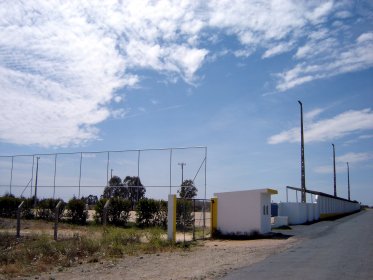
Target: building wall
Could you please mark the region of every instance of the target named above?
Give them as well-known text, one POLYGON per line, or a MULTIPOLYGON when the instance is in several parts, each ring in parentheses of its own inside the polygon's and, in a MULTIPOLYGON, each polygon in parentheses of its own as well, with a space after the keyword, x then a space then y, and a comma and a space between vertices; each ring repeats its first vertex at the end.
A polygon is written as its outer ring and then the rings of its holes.
POLYGON ((233 192, 217 193, 216 195, 218 202, 218 208, 217 229, 223 234, 249 234, 255 231, 262 233, 270 232, 271 228, 271 223, 270 219, 271 215, 270 193, 264 193, 265 189, 260 190, 241 191, 233 192))

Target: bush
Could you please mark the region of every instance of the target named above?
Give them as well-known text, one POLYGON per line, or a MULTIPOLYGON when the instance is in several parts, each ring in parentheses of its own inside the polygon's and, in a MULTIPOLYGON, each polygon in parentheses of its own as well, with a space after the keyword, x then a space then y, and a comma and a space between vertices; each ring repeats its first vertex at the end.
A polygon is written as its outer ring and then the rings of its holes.
POLYGON ((34 202, 34 198, 22 198, 20 199, 24 201, 23 207, 22 205, 22 210, 21 215, 23 218, 30 219, 34 219, 35 217, 34 211, 33 210, 34 202))
POLYGON ((136 208, 137 214, 136 212, 137 217, 136 222, 140 227, 157 226, 162 226, 167 227, 167 202, 150 199, 145 198, 139 201, 136 208))
POLYGON ((168 206, 168 202, 163 200, 159 200, 161 201, 158 201, 159 207, 154 220, 156 226, 159 226, 166 229, 167 228, 167 224, 168 206))
POLYGON ((194 221, 194 216, 193 209, 192 200, 184 199, 179 199, 177 200, 176 211, 176 224, 177 228, 186 230, 192 228, 194 221))
POLYGON ((77 224, 82 224, 80 225, 86 224, 87 219, 88 215, 88 211, 86 209, 86 205, 84 200, 80 199, 78 199, 74 197, 67 203, 67 212, 66 216, 72 223, 77 224))
MULTIPOLYGON (((110 201, 108 208, 107 215, 107 222, 114 225, 119 226, 125 226, 128 222, 130 216, 131 204, 129 200, 118 197, 113 197, 110 201)), ((96 223, 102 223, 103 216, 104 206, 107 201, 107 198, 103 198, 98 201, 95 207, 96 212, 95 219, 96 223)))
POLYGON ((4 195, 6 196, 0 197, 0 216, 3 217, 10 218, 14 218, 16 217, 17 209, 20 203, 21 203, 21 199, 17 198, 16 198, 12 195, 8 194, 4 195))
POLYGON ((37 204, 36 211, 37 217, 41 219, 52 221, 55 219, 55 208, 60 200, 63 202, 60 208, 59 209, 59 218, 61 217, 65 206, 65 203, 60 199, 54 199, 50 198, 48 199, 43 199, 37 204))

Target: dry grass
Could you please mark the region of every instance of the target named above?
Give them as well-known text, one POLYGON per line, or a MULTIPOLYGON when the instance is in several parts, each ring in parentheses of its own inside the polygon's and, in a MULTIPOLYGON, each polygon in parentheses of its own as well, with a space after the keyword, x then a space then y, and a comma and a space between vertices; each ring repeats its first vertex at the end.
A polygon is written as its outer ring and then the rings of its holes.
POLYGON ((177 247, 165 240, 165 231, 158 228, 141 229, 137 228, 122 228, 108 227, 104 229, 97 226, 86 226, 60 225, 60 231, 65 233, 61 238, 61 234, 58 241, 53 240, 53 234, 51 230, 52 223, 41 221, 27 221, 28 224, 23 224, 27 229, 22 231, 22 237, 19 239, 15 238, 13 227, 13 221, 6 221, 2 220, 0 224, 1 225, 0 238, 0 275, 4 275, 7 277, 28 276, 43 272, 48 271, 57 266, 66 267, 72 266, 86 262, 97 262, 103 259, 118 257, 125 255, 134 255, 140 253, 150 253, 173 250, 177 247))

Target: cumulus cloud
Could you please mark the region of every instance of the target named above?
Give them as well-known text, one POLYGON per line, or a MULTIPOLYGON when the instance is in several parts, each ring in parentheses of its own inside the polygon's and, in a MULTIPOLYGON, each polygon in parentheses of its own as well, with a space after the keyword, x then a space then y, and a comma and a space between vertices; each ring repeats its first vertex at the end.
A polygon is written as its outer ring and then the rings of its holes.
MULTIPOLYGON (((353 164, 355 165, 361 163, 368 161, 373 159, 373 154, 371 153, 357 153, 351 152, 338 157, 337 155, 336 160, 336 172, 346 172, 346 163, 353 164)), ((314 168, 315 173, 326 174, 332 174, 334 171, 332 161, 330 165, 328 165, 318 166, 314 168)))
POLYGON ((344 162, 355 163, 367 161, 373 159, 373 154, 369 153, 352 153, 352 152, 341 156, 337 156, 336 159, 337 162, 344 162))
MULTIPOLYGON (((361 110, 351 110, 340 114, 332 118, 315 121, 309 120, 311 121, 305 123, 304 134, 305 142, 321 142, 341 138, 352 133, 373 129, 373 113, 371 109, 365 109, 361 110)), ((300 142, 300 128, 296 127, 279 133, 270 137, 267 141, 270 144, 277 144, 285 142, 293 143, 300 142)), ((311 116, 315 114, 312 112, 311 116)))
POLYGON ((3 1, 0 5, 0 83, 2 91, 0 98, 3 108, 0 113, 0 141, 23 145, 64 146, 79 144, 99 137, 97 125, 110 117, 122 117, 126 113, 122 110, 111 112, 110 103, 122 102, 116 93, 119 89, 135 86, 142 82, 138 69, 147 69, 158 72, 170 79, 193 85, 198 77, 198 71, 209 57, 217 57, 210 45, 219 44, 227 37, 237 39, 238 47, 224 51, 244 58, 259 50, 263 52, 262 58, 269 58, 296 49, 294 59, 298 62, 294 67, 277 74, 278 79, 277 90, 283 91, 310 81, 348 72, 361 70, 372 66, 372 33, 358 34, 353 43, 339 41, 337 34, 330 31, 331 25, 325 23, 333 16, 339 20, 338 30, 349 29, 342 21, 351 15, 348 2, 338 3, 331 1, 285 1, 281 0, 267 1, 227 0, 199 1, 191 0, 176 2, 167 0, 153 1, 148 0, 128 1, 92 1, 87 2, 75 1, 3 1), (318 63, 310 63, 309 59, 321 56, 325 58, 314 60, 318 63), (319 50, 315 52, 315 46, 319 46, 319 50))
POLYGON ((340 43, 334 38, 327 38, 320 41, 316 40, 312 41, 298 49, 295 57, 299 59, 308 59, 297 64, 291 69, 278 74, 279 80, 276 88, 280 91, 284 91, 314 80, 323 79, 342 74, 367 69, 373 67, 373 32, 366 32, 357 37, 354 43, 340 47, 340 43))

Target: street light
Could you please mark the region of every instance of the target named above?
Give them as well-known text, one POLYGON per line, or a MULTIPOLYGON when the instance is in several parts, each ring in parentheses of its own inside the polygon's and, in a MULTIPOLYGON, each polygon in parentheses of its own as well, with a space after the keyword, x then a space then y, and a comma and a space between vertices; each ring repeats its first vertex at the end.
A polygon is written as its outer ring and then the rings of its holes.
POLYGON ((34 207, 36 207, 37 197, 37 193, 38 177, 38 163, 40 158, 39 156, 35 159, 37 159, 36 171, 35 186, 34 202, 34 207))
POLYGON ((182 185, 184 181, 183 177, 183 173, 184 165, 185 167, 186 163, 182 162, 177 164, 180 166, 181 166, 182 173, 182 177, 181 184, 182 185))
POLYGON ((349 168, 349 164, 347 161, 347 168, 348 182, 348 200, 350 200, 350 183, 349 168))
POLYGON ((335 157, 335 146, 336 145, 332 144, 333 148, 333 162, 334 178, 334 197, 337 197, 336 184, 336 172, 335 157))
POLYGON ((304 150, 304 140, 303 121, 303 109, 302 102, 300 101, 297 102, 300 104, 301 123, 301 201, 302 203, 306 203, 306 193, 305 174, 305 169, 304 150))

